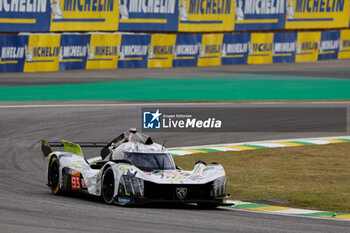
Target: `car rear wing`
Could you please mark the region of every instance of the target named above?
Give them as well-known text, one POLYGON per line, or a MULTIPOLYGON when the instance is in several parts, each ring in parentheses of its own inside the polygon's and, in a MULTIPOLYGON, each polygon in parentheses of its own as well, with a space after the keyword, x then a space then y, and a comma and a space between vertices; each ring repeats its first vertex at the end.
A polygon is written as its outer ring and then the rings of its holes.
POLYGON ((83 156, 82 152, 81 147, 102 148, 108 146, 108 143, 102 142, 76 142, 74 143, 63 140, 60 142, 49 142, 45 140, 41 140, 41 148, 43 153, 46 158, 52 151, 51 147, 63 147, 64 151, 74 153, 83 156))

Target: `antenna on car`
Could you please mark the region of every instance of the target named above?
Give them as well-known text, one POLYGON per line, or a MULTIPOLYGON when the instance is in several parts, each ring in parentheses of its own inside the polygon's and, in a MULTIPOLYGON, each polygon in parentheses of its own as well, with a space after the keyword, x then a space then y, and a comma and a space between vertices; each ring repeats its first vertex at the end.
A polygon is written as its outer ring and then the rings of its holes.
POLYGON ((164 146, 166 142, 166 140, 165 138, 162 145, 162 149, 164 149, 164 146))

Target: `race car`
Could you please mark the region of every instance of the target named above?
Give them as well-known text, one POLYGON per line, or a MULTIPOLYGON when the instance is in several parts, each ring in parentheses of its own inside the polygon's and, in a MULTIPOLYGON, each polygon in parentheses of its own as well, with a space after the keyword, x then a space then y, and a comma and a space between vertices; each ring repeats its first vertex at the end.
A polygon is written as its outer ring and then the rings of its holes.
POLYGON ((157 202, 195 203, 203 207, 215 208, 220 205, 226 205, 226 177, 224 168, 218 163, 207 164, 202 161, 196 161, 192 171, 186 171, 176 166, 172 156, 164 146, 153 142, 150 136, 138 132, 134 129, 130 129, 108 143, 74 143, 63 140, 59 142, 49 142, 43 139, 41 143, 43 153, 46 159, 46 184, 50 187, 53 194, 58 194, 68 192, 86 192, 92 195, 101 196, 105 203, 110 204, 114 203, 122 205, 127 205, 157 202), (102 147, 100 159, 90 163, 86 160, 81 147, 102 147), (51 147, 63 147, 63 151, 52 151, 51 147))

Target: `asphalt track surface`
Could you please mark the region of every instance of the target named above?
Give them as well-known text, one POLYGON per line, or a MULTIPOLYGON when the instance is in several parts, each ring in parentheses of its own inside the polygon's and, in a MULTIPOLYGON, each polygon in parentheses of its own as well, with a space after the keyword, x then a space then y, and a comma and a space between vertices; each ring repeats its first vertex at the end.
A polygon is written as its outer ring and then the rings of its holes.
MULTIPOLYGON (((86 106, 36 107, 24 108, 0 107, 0 135, 1 141, 0 154, 1 158, 0 169, 0 232, 329 232, 349 232, 350 222, 286 216, 280 216, 224 209, 210 210, 199 209, 195 206, 149 206, 137 208, 128 208, 104 204, 99 199, 86 196, 53 196, 44 183, 44 159, 40 150, 39 140, 44 138, 49 140, 56 141, 63 139, 74 141, 108 141, 119 134, 121 130, 141 125, 141 106, 137 104, 118 105, 111 106, 86 106)), ((275 133, 151 133, 155 141, 161 142, 166 138, 167 147, 240 142, 244 141, 265 140, 325 136, 336 136, 340 133, 315 132, 311 133, 275 133)), ((279 103, 241 104, 219 104, 227 107, 284 106, 293 107, 301 106, 334 107, 350 107, 350 103, 279 103)), ((86 150, 86 158, 98 156, 98 151, 86 150)), ((24 82, 19 79, 14 78, 12 82, 24 82)), ((203 106, 217 106, 218 104, 203 104, 203 106)), ((24 103, 6 103, 6 105, 15 105, 24 103)), ((178 102, 178 106, 189 106, 178 102)), ((161 106, 154 103, 148 106, 161 106)))

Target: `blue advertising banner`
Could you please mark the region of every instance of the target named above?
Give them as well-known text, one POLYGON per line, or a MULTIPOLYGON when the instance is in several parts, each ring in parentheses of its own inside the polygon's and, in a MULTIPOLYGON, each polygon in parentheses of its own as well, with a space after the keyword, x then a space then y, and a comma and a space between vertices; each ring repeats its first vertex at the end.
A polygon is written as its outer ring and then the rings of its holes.
POLYGON ((340 36, 340 31, 336 30, 338 31, 325 31, 321 32, 321 39, 320 43, 319 48, 318 60, 337 59, 338 57, 339 42, 340 36))
POLYGON ((87 55, 92 52, 89 51, 90 35, 86 34, 62 34, 60 43, 59 60, 59 70, 68 70, 81 69, 85 69, 86 65, 87 55))
POLYGON ((174 50, 173 67, 186 67, 197 66, 199 53, 201 48, 202 36, 201 34, 178 34, 176 38, 176 42, 174 50))
POLYGON ((223 39, 222 46, 221 63, 222 65, 239 64, 247 64, 248 54, 249 51, 250 35, 249 33, 246 33, 242 34, 224 34, 223 39))
POLYGON ((274 36, 274 41, 272 53, 273 57, 273 63, 286 63, 295 62, 296 47, 297 37, 297 33, 275 33, 274 36))
POLYGON ((260 30, 284 29, 286 16, 285 11, 286 10, 285 3, 286 0, 234 0, 235 8, 235 22, 234 31, 260 30))
POLYGON ((0 72, 23 72, 24 66, 25 61, 27 53, 27 48, 28 40, 29 36, 7 35, 0 35, 0 72))
POLYGON ((118 68, 147 68, 148 64, 148 57, 150 46, 151 38, 151 34, 142 34, 138 35, 134 34, 122 34, 121 44, 119 50, 118 68))
POLYGON ((178 27, 178 0, 119 0, 119 30, 130 31, 177 31, 178 27))
POLYGON ((0 31, 5 32, 29 32, 34 31, 39 32, 49 32, 50 17, 51 11, 50 4, 50 0, 0 0, 0 31))

